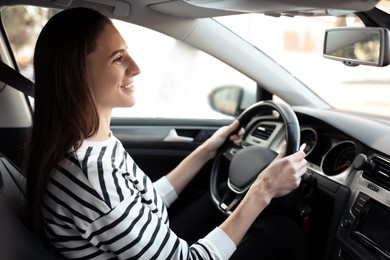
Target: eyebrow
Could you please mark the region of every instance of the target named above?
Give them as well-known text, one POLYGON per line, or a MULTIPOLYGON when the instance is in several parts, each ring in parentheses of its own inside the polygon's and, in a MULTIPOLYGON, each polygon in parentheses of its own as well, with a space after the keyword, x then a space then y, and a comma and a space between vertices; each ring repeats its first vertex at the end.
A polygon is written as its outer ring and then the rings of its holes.
POLYGON ((120 53, 123 53, 127 51, 126 49, 121 49, 113 51, 111 55, 108 57, 111 58, 120 53))

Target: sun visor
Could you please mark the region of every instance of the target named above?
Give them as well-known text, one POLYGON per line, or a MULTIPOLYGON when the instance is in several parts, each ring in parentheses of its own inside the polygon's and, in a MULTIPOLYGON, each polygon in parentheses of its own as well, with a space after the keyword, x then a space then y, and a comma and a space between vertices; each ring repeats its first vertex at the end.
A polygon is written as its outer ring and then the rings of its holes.
POLYGON ((197 18, 212 17, 242 13, 262 13, 277 16, 316 16, 352 13, 358 11, 366 11, 374 8, 379 1, 377 0, 289 0, 174 0, 163 2, 155 3, 149 6, 153 10, 166 14, 180 17, 197 18))

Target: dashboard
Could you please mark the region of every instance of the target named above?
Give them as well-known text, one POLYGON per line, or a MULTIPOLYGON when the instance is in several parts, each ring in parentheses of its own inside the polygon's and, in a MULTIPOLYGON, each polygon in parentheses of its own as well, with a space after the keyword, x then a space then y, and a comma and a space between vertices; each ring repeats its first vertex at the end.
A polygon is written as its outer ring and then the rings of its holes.
MULTIPOLYGON (((383 131, 389 133, 389 127, 385 124, 368 120, 364 124, 360 117, 355 125, 356 117, 346 115, 335 116, 331 119, 317 123, 314 127, 307 128, 303 125, 301 129, 301 143, 307 143, 308 150, 307 159, 310 163, 309 170, 336 182, 345 187, 349 188, 351 192, 348 202, 337 224, 336 231, 337 242, 334 259, 390 259, 390 158, 386 147, 390 144, 386 139, 388 134, 383 135, 371 134, 383 131), (346 119, 342 128, 338 127, 341 120, 346 119)), ((300 115, 304 123, 310 121, 310 115, 300 115)))
MULTIPOLYGON (((334 207, 329 226, 333 233, 329 236, 333 239, 331 254, 324 259, 354 259, 358 260, 383 259, 390 259, 390 130, 390 126, 385 122, 370 119, 340 111, 303 108, 294 108, 300 125, 300 147, 305 152, 308 163, 308 172, 316 176, 326 193, 333 195, 333 201, 329 200, 322 206, 328 208, 334 207), (336 195, 338 190, 346 190, 342 195, 336 195), (336 208, 337 201, 342 204, 336 208)), ((260 120, 254 131, 249 134, 246 140, 249 144, 266 146, 278 151, 284 141, 283 123, 264 118, 266 120, 260 120)))

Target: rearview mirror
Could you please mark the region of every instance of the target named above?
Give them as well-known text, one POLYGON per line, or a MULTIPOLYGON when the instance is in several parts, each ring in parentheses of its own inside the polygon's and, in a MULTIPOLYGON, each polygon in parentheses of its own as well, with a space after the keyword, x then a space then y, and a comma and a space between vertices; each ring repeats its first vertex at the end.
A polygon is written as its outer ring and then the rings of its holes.
POLYGON ((357 27, 353 28, 344 28, 328 29, 325 33, 325 38, 323 52, 323 56, 326 58, 340 61, 349 66, 365 65, 376 66, 387 66, 389 63, 389 31, 384 28, 364 27, 360 28, 357 27))

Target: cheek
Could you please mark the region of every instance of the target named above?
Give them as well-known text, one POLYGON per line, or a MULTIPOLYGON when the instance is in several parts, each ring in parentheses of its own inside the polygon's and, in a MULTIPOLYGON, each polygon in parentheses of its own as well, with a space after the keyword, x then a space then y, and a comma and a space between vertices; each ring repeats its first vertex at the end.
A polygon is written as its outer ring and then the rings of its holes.
POLYGON ((91 84, 92 89, 96 96, 97 95, 102 96, 107 95, 112 91, 119 85, 120 85, 120 78, 116 73, 100 70, 102 71, 95 71, 95 72, 91 78, 90 84, 91 84))

